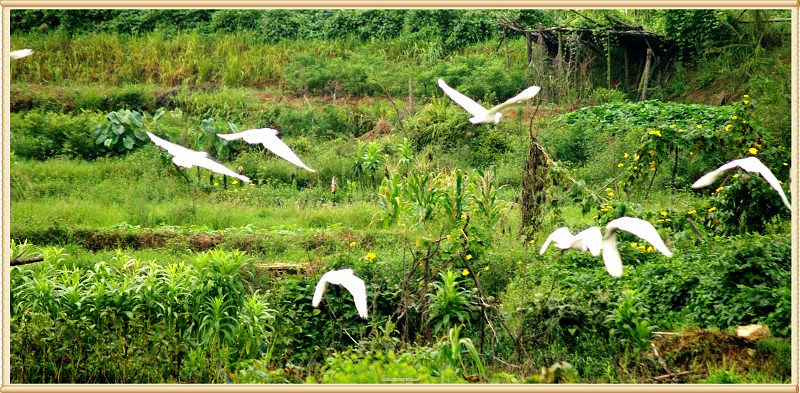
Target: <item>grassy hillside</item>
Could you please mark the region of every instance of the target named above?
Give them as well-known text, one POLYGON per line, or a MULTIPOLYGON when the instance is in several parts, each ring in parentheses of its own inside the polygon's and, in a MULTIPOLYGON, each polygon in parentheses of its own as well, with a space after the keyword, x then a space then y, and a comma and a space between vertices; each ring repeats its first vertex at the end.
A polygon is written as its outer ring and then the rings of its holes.
POLYGON ((34 55, 11 62, 11 258, 17 261, 43 259, 11 268, 11 375, 14 383, 552 383, 788 383, 791 375, 791 212, 761 176, 733 171, 703 190, 689 187, 698 177, 732 159, 755 155, 786 185, 790 176, 790 54, 788 24, 763 21, 784 11, 632 11, 288 10, 13 10, 11 48, 32 47, 34 55), (555 60, 537 47, 538 60, 527 65, 527 41, 497 24, 502 16, 528 24, 578 28, 615 26, 619 18, 663 35, 678 45, 678 55, 652 77, 645 100, 639 100, 635 85, 606 86, 605 58, 586 50, 555 60), (624 268, 622 277, 610 277, 600 257, 577 251, 539 250, 550 232, 565 225, 573 233, 626 215, 651 222, 674 256, 668 258, 634 235, 619 232, 617 241, 624 268), (501 124, 472 125, 468 114, 437 88, 437 77, 487 106, 501 102, 533 83, 543 88, 535 99, 505 111, 501 124), (148 141, 144 131, 200 151, 253 180, 248 184, 200 169, 175 168, 168 153, 148 141), (319 309, 310 304, 315 284, 325 271, 351 267, 366 283, 370 316, 360 319, 347 290, 331 285, 319 309), (224 142, 215 134, 272 126, 315 173, 296 167, 258 146, 224 142), (544 164, 535 169, 538 227, 522 220, 524 170, 532 147, 544 164), (768 324, 772 337, 751 344, 734 336, 737 325, 768 324))

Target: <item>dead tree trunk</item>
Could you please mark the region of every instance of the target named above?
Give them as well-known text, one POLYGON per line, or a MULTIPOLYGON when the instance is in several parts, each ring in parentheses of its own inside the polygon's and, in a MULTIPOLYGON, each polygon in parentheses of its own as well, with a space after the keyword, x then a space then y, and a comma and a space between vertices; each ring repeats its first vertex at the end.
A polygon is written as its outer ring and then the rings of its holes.
POLYGON ((522 182, 521 215, 521 234, 526 240, 532 240, 534 234, 541 223, 541 213, 545 200, 545 181, 548 168, 545 154, 541 149, 541 145, 537 137, 533 132, 533 119, 532 117, 529 131, 530 137, 530 142, 527 160, 523 171, 522 182))

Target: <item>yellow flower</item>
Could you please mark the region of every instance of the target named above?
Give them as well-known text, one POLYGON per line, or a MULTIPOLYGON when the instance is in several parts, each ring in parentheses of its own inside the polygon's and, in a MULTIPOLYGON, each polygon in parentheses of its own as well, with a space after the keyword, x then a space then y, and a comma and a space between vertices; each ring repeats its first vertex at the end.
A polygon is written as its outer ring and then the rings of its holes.
POLYGON ((484 267, 484 271, 488 271, 489 270, 489 266, 485 266, 487 267, 484 267))
POLYGON ((697 129, 701 129, 704 127, 701 125, 697 125, 696 127, 697 129))
POLYGON ((730 124, 729 124, 724 127, 725 131, 730 131, 730 129, 734 126, 730 124))
POLYGON ((655 151, 650 150, 649 152, 648 152, 651 157, 654 156, 655 156, 655 151))
POLYGON ((606 194, 610 197, 613 197, 615 194, 613 192, 609 192, 606 194))
POLYGON ((750 97, 750 96, 746 94, 742 96, 744 97, 742 98, 749 99, 750 97))
POLYGON ((624 167, 624 164, 623 163, 619 163, 617 164, 618 168, 620 168, 624 167))
POLYGON ((660 213, 661 215, 666 217, 668 214, 666 211, 663 211, 660 213))
POLYGON ((744 100, 744 104, 746 105, 749 104, 749 100, 744 100))
POLYGON ((517 265, 522 265, 522 261, 520 260, 518 260, 517 263, 517 265))
POLYGON ((678 132, 681 133, 685 131, 682 129, 678 129, 677 133, 678 132))
POLYGON ((624 152, 623 158, 628 158, 629 156, 630 155, 626 152, 625 154, 624 152))
POLYGON ((784 161, 783 166, 788 166, 788 163, 785 163, 784 161))
POLYGON ((461 215, 461 219, 465 219, 467 218, 467 214, 466 213, 462 213, 461 215))
POLYGON ((370 262, 374 260, 376 258, 376 254, 369 252, 366 256, 366 257, 370 262))
POLYGON ((695 209, 691 209, 693 210, 688 211, 688 214, 695 214, 697 213, 695 209))
POLYGON ((778 183, 781 185, 785 184, 780 180, 778 180, 778 183))
POLYGON ((637 170, 638 168, 638 166, 634 166, 633 169, 633 170, 637 170))
POLYGON ((670 222, 672 220, 670 218, 666 218, 665 220, 666 222, 670 222))
POLYGON ((472 255, 471 254, 467 254, 465 258, 466 258, 467 262, 468 261, 472 259, 472 255))
POLYGON ((640 245, 638 248, 639 250, 644 251, 645 251, 645 247, 644 245, 640 245))
POLYGON ((237 179, 236 181, 235 178, 232 182, 233 185, 237 185, 239 183, 237 179))
POLYGON ((659 223, 663 223, 664 221, 664 219, 659 219, 657 220, 659 223))
POLYGON ((612 191, 612 189, 608 187, 604 190, 607 191, 612 191))
POLYGON ((736 173, 732 176, 734 179, 739 177, 739 175, 740 174, 736 173))
POLYGON ((694 155, 694 152, 690 152, 690 155, 694 155))
POLYGON ((712 206, 712 207, 708 209, 708 212, 712 212, 718 209, 715 208, 717 207, 712 206))
POLYGON ((215 187, 219 185, 218 182, 214 182, 213 184, 215 187))
POLYGON ((758 151, 756 148, 751 147, 748 151, 750 152, 750 154, 756 155, 758 151))
POLYGON ((647 252, 651 252, 655 250, 654 249, 652 246, 648 246, 646 250, 647 252))
POLYGON ((735 115, 730 118, 733 120, 735 120, 739 118, 735 115))
POLYGON ((356 242, 354 241, 350 242, 349 245, 350 247, 354 247, 356 244, 356 242))
POLYGON ((633 248, 637 248, 638 245, 637 242, 631 242, 630 245, 633 248))
POLYGON ((724 189, 724 186, 721 186, 719 187, 714 191, 718 193, 724 189))
POLYGON ((468 276, 469 275, 469 271, 466 269, 465 268, 462 272, 463 277, 464 276, 468 276))
POLYGON ((634 161, 638 161, 640 158, 641 157, 637 154, 635 154, 633 158, 634 161))

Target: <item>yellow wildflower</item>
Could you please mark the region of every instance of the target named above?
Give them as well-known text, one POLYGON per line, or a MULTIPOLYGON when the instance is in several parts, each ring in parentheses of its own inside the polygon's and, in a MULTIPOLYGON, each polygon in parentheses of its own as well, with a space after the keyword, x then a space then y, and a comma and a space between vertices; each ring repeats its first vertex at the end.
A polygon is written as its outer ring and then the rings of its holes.
POLYGON ((620 168, 624 167, 624 164, 623 163, 619 163, 617 164, 618 168, 620 168))
POLYGON ((647 252, 651 252, 655 250, 654 249, 652 246, 648 246, 646 250, 647 252))
POLYGON ((463 277, 464 276, 468 276, 469 275, 469 271, 466 269, 465 268, 462 272, 463 277))
POLYGON ((784 161, 783 166, 788 166, 788 163, 785 163, 784 161))
POLYGON ((682 129, 678 129, 677 133, 678 132, 681 133, 685 131, 682 129))
POLYGON ((733 120, 735 120, 739 118, 735 115, 730 118, 733 120))
POLYGON ((612 191, 612 189, 608 187, 604 190, 607 191, 612 191))
POLYGON ((701 125, 697 125, 696 127, 697 129, 701 129, 704 127, 701 125))
POLYGON ((660 213, 661 215, 666 217, 668 214, 666 211, 663 211, 660 213))
POLYGON ((215 187, 219 185, 218 182, 214 182, 213 184, 215 187))
POLYGON ((687 212, 689 214, 695 214, 697 213, 695 209, 693 209, 687 212))
POLYGON ((734 126, 730 124, 729 124, 724 127, 725 131, 730 131, 730 129, 734 126))
POLYGON ((664 219, 659 219, 657 220, 659 223, 663 223, 664 221, 664 219))
POLYGON ((631 242, 630 245, 633 248, 637 248, 638 245, 637 242, 631 242))
POLYGON ((742 96, 744 97, 742 98, 749 99, 750 97, 750 96, 746 94, 742 96))
POLYGON ((746 105, 749 104, 749 100, 744 100, 744 104, 746 105))
POLYGON ((708 209, 708 212, 712 212, 718 209, 715 208, 717 207, 712 206, 712 207, 708 209))
POLYGON ((471 254, 467 254, 465 258, 468 261, 472 259, 472 255, 471 254))
POLYGON ((756 155, 758 151, 756 148, 751 147, 748 151, 750 152, 750 154, 756 155))
POLYGON ((376 258, 376 254, 369 252, 366 256, 366 257, 370 262, 374 260, 376 258))
POLYGON ((613 197, 615 195, 614 192, 609 192, 606 194, 610 197, 613 197))
POLYGON ((718 193, 724 189, 724 186, 722 186, 718 187, 715 191, 717 193, 718 193))
POLYGON ((467 214, 466 213, 462 213, 461 215, 461 219, 465 219, 467 218, 467 214))
POLYGON ((665 221, 665 222, 669 222, 672 220, 670 218, 666 218, 665 221))
POLYGON ((239 183, 237 179, 236 181, 235 178, 232 182, 233 185, 237 185, 239 183))
POLYGON ((644 245, 640 245, 638 248, 639 250, 644 251, 645 251, 645 247, 644 245))
POLYGON ((488 271, 489 270, 489 266, 485 266, 487 267, 484 267, 484 271, 488 271))
POLYGON ((651 157, 654 156, 655 156, 655 151, 650 150, 649 152, 648 152, 651 157))
POLYGON ((628 158, 629 156, 630 155, 626 152, 625 154, 624 152, 623 158, 628 158))
POLYGON ((350 242, 349 245, 350 247, 354 247, 356 244, 356 242, 354 241, 350 242))
POLYGON ((635 154, 633 158, 634 161, 638 161, 640 158, 641 157, 637 154, 635 154))

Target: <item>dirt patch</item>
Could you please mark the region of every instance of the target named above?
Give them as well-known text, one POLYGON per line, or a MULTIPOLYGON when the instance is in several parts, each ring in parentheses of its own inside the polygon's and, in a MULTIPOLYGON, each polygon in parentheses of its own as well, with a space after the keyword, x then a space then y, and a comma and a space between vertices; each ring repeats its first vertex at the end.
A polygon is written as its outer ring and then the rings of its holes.
POLYGON ((692 371, 695 378, 707 375, 708 367, 721 367, 724 359, 727 368, 735 362, 737 372, 745 373, 749 369, 749 365, 755 360, 755 345, 723 331, 699 330, 691 330, 674 335, 667 335, 654 339, 653 343, 660 353, 661 358, 666 362, 673 374, 684 371, 692 371))

